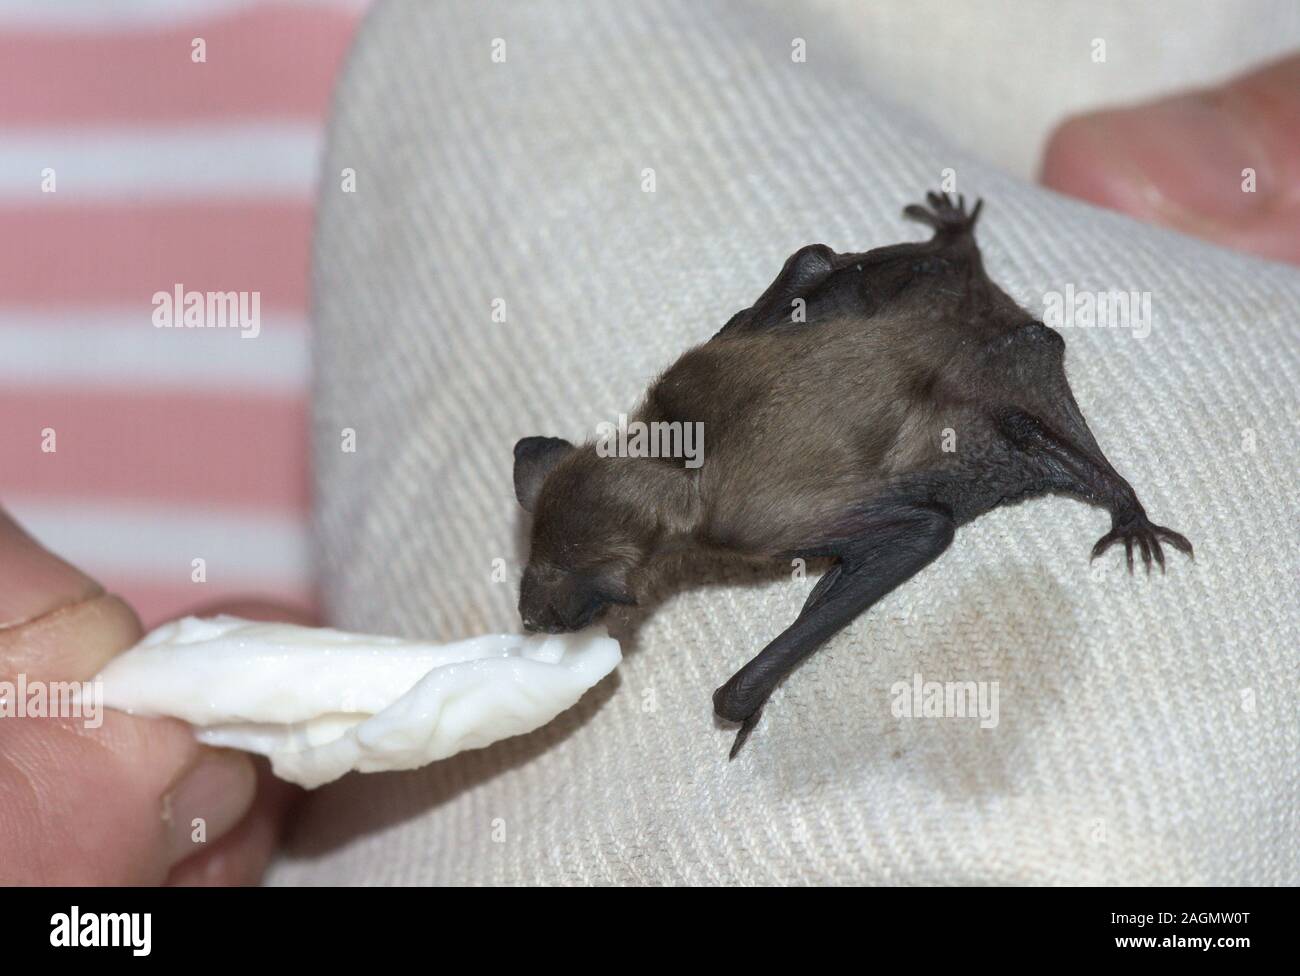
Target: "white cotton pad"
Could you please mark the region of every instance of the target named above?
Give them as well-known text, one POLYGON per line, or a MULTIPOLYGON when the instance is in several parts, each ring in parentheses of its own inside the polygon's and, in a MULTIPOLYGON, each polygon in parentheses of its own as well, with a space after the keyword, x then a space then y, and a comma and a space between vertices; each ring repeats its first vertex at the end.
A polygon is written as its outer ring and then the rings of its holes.
POLYGON ((196 726, 196 736, 205 743, 268 755, 275 775, 310 789, 354 771, 370 772, 413 768, 538 728, 569 707, 620 663, 620 646, 599 627, 564 635, 486 635, 443 645, 221 616, 207 619, 188 617, 163 625, 114 660, 100 673, 105 705, 135 714, 178 717, 196 726))

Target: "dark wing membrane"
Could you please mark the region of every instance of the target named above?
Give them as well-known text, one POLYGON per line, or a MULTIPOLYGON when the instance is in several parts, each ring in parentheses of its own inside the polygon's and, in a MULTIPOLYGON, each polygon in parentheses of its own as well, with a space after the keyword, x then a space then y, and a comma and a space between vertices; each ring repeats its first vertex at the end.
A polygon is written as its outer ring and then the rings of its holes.
POLYGON ((786 261, 779 275, 752 306, 733 315, 714 338, 782 325, 794 321, 795 301, 801 297, 811 305, 811 297, 818 292, 818 309, 805 307, 806 322, 813 323, 827 313, 850 311, 871 315, 905 287, 921 277, 950 274, 956 271, 980 271, 973 233, 982 201, 967 215, 963 199, 952 200, 946 195, 928 194, 930 209, 914 204, 904 210, 905 215, 931 226, 935 232, 930 241, 890 245, 862 253, 838 253, 822 243, 803 246, 786 261))
POLYGON ((778 276, 751 307, 735 314, 714 338, 730 333, 746 331, 774 324, 781 320, 790 321, 794 300, 807 294, 823 283, 835 269, 838 256, 828 245, 812 244, 801 248, 788 258, 778 276))

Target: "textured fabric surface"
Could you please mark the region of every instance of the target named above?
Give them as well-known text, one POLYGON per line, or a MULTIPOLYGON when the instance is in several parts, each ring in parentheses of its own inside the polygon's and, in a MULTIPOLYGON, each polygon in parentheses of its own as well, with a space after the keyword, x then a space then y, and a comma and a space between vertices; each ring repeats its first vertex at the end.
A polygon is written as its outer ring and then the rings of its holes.
POLYGON ((318 526, 329 620, 347 628, 447 639, 518 626, 514 605, 528 528, 511 495, 511 445, 533 432, 583 438, 633 406, 652 376, 758 296, 793 249, 812 240, 854 251, 923 235, 898 212, 952 167, 961 190, 987 200, 979 235, 990 274, 1033 310, 1049 291, 1125 289, 1151 293, 1151 331, 1065 328, 1070 382, 1102 446, 1157 521, 1187 533, 1198 549, 1195 563, 1171 551, 1168 576, 1128 576, 1116 551, 1089 565, 1089 547, 1110 525, 1105 512, 1059 497, 998 510, 959 532, 952 549, 820 651, 778 690, 744 753, 725 761, 734 731, 713 720, 710 693, 795 616, 811 584, 782 569, 682 589, 612 627, 627 655, 618 672, 545 729, 411 773, 350 777, 309 797, 272 883, 1281 883, 1299 878, 1295 502, 1300 275, 1053 196, 972 161, 937 132, 855 82, 848 51, 791 62, 791 40, 805 29, 790 13, 683 1, 648 4, 383 4, 365 24, 337 104, 328 167, 355 167, 359 191, 324 199, 316 253, 318 526), (890 686, 923 679, 998 682, 1000 721, 895 718, 890 686), (339 450, 342 429, 356 430, 356 452, 339 450), (506 61, 493 62, 493 38, 505 40, 506 61))
POLYGON ((1066 115, 1100 106, 1152 98, 1188 87, 1212 85, 1293 51, 1300 43, 1300 5, 1288 0, 1070 0, 1030 3, 1019 0, 906 0, 807 0, 798 14, 787 18, 820 57, 843 52, 845 74, 933 122, 955 143, 1019 176, 1034 175, 1047 135, 1066 115))

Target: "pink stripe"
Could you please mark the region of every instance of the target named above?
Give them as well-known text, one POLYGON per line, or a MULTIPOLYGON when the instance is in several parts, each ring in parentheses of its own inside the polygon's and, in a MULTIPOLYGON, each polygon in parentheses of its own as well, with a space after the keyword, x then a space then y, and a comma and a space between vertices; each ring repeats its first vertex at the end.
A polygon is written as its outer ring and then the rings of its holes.
POLYGON ((4 465, 0 468, 0 491, 52 498, 182 502, 303 515, 309 510, 306 397, 133 392, 87 392, 57 387, 10 388, 0 390, 0 442, 5 445, 4 465), (42 430, 55 430, 57 451, 42 453, 42 430))
POLYGON ((288 605, 307 612, 302 616, 314 616, 318 603, 315 593, 307 583, 281 585, 252 590, 248 586, 228 585, 212 582, 203 584, 162 582, 157 580, 110 576, 99 580, 106 589, 122 597, 135 608, 146 629, 151 629, 164 621, 195 612, 209 614, 221 604, 230 603, 250 597, 288 605))
POLYGON ((233 15, 137 33, 108 33, 25 30, 0 32, 0 124, 33 126, 123 120, 134 122, 188 121, 245 116, 260 118, 324 118, 332 82, 353 31, 356 13, 346 9, 268 3, 233 15), (206 64, 191 61, 192 42, 197 36, 206 42, 206 64))
POLYGON ((151 297, 157 291, 171 291, 178 282, 193 290, 261 291, 261 310, 306 310, 312 207, 306 200, 281 203, 203 203, 62 205, 0 207, 0 299, 9 304, 84 305, 89 303, 138 305, 144 323, 152 312, 151 297))

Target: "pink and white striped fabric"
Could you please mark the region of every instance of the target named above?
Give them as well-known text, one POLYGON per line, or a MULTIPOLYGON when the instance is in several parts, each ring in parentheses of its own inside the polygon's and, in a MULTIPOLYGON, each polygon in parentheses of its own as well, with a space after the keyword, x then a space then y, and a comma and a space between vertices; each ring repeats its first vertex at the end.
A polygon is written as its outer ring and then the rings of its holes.
POLYGON ((331 86, 365 0, 266 0, 0 0, 0 359, 0 500, 37 538, 133 602, 147 625, 236 593, 312 604, 308 538, 307 285, 316 173, 331 86), (235 329, 159 329, 152 323, 154 293, 186 290, 260 292, 261 328, 248 340, 235 329), (195 560, 203 560, 204 582, 195 582, 195 560), (191 57, 200 38, 206 61, 191 57))

